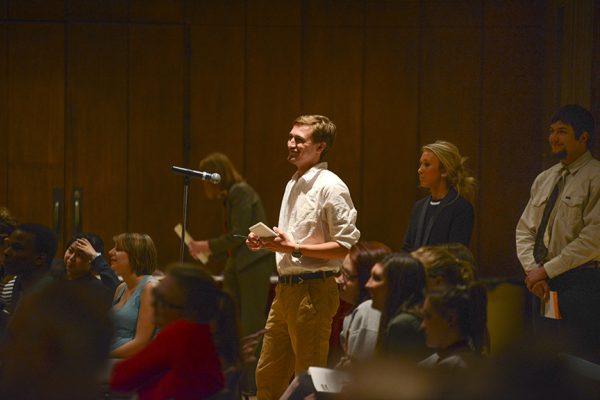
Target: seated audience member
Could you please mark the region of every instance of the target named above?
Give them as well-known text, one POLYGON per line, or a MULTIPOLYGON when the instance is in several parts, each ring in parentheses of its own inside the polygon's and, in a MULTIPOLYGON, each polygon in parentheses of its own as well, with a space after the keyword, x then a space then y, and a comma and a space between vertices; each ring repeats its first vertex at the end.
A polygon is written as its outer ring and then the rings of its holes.
POLYGON ((5 207, 0 207, 0 312, 5 312, 2 310, 10 308, 10 301, 15 278, 13 275, 6 275, 4 271, 4 251, 6 247, 5 243, 5 239, 7 239, 18 224, 16 220, 5 207))
POLYGON ((473 268, 474 272, 476 272, 476 261, 474 256, 467 246, 461 243, 445 243, 440 246, 448 251, 458 259, 458 260, 469 263, 473 268))
POLYGON ((438 246, 424 246, 412 252, 411 255, 420 261, 424 267, 426 276, 426 286, 429 290, 434 288, 445 287, 450 287, 467 283, 475 280, 475 272, 472 263, 460 259, 443 245, 438 246))
POLYGON ((83 283, 95 286, 110 295, 109 299, 112 300, 116 288, 120 283, 118 278, 102 255, 104 248, 104 244, 101 238, 97 235, 93 233, 78 233, 67 244, 64 256, 64 262, 66 270, 66 278, 71 281, 78 283, 83 283), (100 279, 95 276, 98 275, 100 279))
POLYGON ((340 299, 350 304, 354 307, 349 315, 344 318, 343 328, 340 337, 344 352, 344 356, 337 366, 341 366, 353 360, 368 359, 373 353, 376 346, 381 312, 372 307, 369 293, 365 285, 370 278, 372 267, 392 251, 385 245, 377 242, 358 242, 350 251, 344 260, 340 275, 337 279, 340 290, 340 299))
POLYGON ((1 351, 0 399, 25 400, 41 399, 50 400, 67 399, 90 400, 96 399, 99 392, 99 384, 98 377, 107 360, 112 333, 112 323, 107 309, 98 303, 96 290, 62 281, 53 281, 34 291, 23 298, 15 312, 8 327, 7 340, 1 351))
POLYGON ((487 343, 487 297, 485 287, 478 283, 472 283, 467 286, 459 286, 447 289, 436 289, 427 292, 422 311, 423 317, 422 326, 425 333, 427 346, 438 351, 419 363, 423 366, 442 366, 452 368, 464 368, 472 366, 477 362, 484 351, 487 343))
POLYGON ((57 249, 57 241, 53 232, 48 228, 39 224, 19 224, 5 241, 4 260, 4 269, 6 274, 16 276, 10 296, 9 307, 5 308, 0 316, 0 335, 4 334, 9 317, 17 307, 20 300, 23 296, 37 287, 53 280, 48 274, 49 268, 57 249))
MULTIPOLYGON (((239 355, 239 342, 235 339, 238 333, 230 331, 235 325, 235 321, 223 321, 221 312, 224 295, 209 274, 197 266, 186 264, 174 264, 168 268, 166 276, 159 282, 154 290, 155 322, 161 329, 157 336, 148 346, 132 357, 116 364, 112 372, 111 384, 112 390, 137 391, 140 399, 206 399, 223 389, 225 383, 220 358, 227 363, 234 362, 239 355)), ((229 303, 234 310, 234 301, 229 300, 229 303)))
POLYGON ((423 333, 420 328, 421 323, 420 310, 424 299, 425 281, 425 275, 423 267, 419 261, 408 254, 402 253, 394 253, 387 256, 373 267, 370 278, 366 285, 371 295, 373 308, 381 311, 381 315, 378 339, 378 353, 383 356, 388 356, 417 361, 422 359, 428 354, 423 333))
POLYGON ((155 328, 153 318, 152 291, 155 286, 155 281, 150 277, 157 267, 157 253, 152 239, 147 234, 131 233, 123 233, 114 237, 115 247, 109 251, 110 264, 113 271, 122 278, 123 282, 116 288, 112 311, 115 327, 115 335, 111 349, 111 358, 128 358, 142 349, 151 341, 155 328))

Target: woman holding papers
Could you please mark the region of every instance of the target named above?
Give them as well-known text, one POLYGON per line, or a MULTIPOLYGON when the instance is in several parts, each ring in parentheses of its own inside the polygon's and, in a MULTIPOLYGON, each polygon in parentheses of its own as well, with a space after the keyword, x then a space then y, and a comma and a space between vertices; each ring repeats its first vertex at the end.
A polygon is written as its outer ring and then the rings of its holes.
POLYGON ((188 246, 190 254, 195 258, 200 252, 214 256, 226 255, 227 259, 224 274, 223 289, 231 295, 237 304, 241 321, 241 335, 245 336, 265 328, 267 304, 270 285, 270 277, 275 267, 274 253, 266 251, 253 252, 248 249, 242 236, 247 236, 250 227, 258 222, 266 222, 266 216, 260 197, 251 186, 246 183, 227 156, 221 153, 211 153, 199 163, 199 169, 219 173, 222 179, 218 185, 203 181, 205 195, 209 199, 223 202, 225 232, 220 236, 206 240, 191 241, 188 246))

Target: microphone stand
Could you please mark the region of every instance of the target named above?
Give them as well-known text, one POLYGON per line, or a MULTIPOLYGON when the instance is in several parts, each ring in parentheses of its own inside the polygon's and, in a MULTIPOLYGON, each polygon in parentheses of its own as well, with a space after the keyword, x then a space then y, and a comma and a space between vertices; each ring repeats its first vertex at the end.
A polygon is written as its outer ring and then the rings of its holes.
POLYGON ((185 236, 187 232, 187 216, 188 200, 188 196, 190 180, 190 176, 184 176, 183 197, 183 210, 182 227, 182 231, 180 249, 180 262, 183 263, 184 259, 184 251, 186 246, 185 243, 185 236))

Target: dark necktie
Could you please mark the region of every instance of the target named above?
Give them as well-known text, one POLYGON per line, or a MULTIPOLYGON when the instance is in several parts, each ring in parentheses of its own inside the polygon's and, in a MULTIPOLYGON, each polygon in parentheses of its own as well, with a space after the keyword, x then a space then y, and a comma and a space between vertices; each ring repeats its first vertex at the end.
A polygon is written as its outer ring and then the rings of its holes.
POLYGON ((544 263, 548 250, 544 242, 544 237, 552 210, 554 207, 563 183, 564 177, 569 170, 563 169, 556 184, 555 185, 552 192, 549 197, 543 212, 542 219, 537 229, 533 253, 536 264, 544 263))

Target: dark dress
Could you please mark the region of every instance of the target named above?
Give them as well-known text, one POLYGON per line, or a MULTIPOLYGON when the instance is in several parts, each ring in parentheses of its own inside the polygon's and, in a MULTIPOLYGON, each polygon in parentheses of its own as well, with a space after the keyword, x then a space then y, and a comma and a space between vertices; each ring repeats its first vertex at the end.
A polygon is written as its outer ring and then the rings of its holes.
POLYGON ((408 252, 413 251, 423 246, 450 243, 461 243, 468 247, 470 243, 474 220, 474 210, 472 205, 451 187, 446 196, 436 205, 431 205, 431 195, 416 202, 411 213, 410 223, 404 239, 403 250, 408 252))

